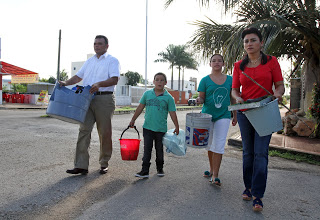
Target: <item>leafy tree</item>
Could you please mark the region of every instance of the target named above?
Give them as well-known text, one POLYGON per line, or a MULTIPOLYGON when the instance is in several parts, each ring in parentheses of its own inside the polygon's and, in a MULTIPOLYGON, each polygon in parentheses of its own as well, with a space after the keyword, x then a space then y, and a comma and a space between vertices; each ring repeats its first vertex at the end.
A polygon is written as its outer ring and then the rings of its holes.
POLYGON ((186 51, 186 46, 184 45, 177 45, 179 46, 175 46, 175 64, 177 67, 179 72, 178 75, 178 91, 180 91, 180 84, 181 86, 180 80, 181 70, 182 66, 186 65, 186 61, 187 62, 189 58, 189 54, 186 51))
POLYGON ((138 72, 128 71, 129 72, 125 73, 125 75, 127 79, 127 85, 136 86, 137 84, 138 83, 139 83, 142 78, 142 77, 138 72))
MULTIPOLYGON (((190 42, 195 50, 202 55, 203 59, 208 59, 211 54, 215 51, 223 54, 225 58, 225 62, 227 69, 232 69, 234 62, 242 58, 244 51, 242 45, 241 33, 246 27, 251 26, 257 27, 261 30, 264 37, 264 51, 268 54, 279 57, 292 58, 296 64, 295 70, 302 65, 304 70, 304 79, 305 97, 301 98, 306 101, 302 107, 305 111, 311 102, 313 84, 315 83, 319 85, 320 81, 320 15, 320 11, 316 4, 317 0, 307 0, 303 1, 299 0, 246 0, 242 1, 234 0, 230 1, 220 0, 197 0, 204 6, 209 6, 209 2, 222 2, 227 10, 236 6, 237 23, 232 25, 224 24, 219 24, 208 18, 209 22, 201 21, 195 21, 194 25, 198 26, 190 42)), ((175 0, 167 0, 165 5, 168 6, 175 0)))
MULTIPOLYGON (((182 68, 184 73, 184 68, 192 69, 196 69, 197 63, 193 57, 192 53, 187 52, 187 46, 185 45, 174 45, 170 44, 166 49, 166 52, 162 52, 157 54, 163 58, 155 60, 155 62, 169 62, 172 73, 171 74, 171 89, 173 89, 173 67, 175 66, 177 67, 179 72, 178 79, 178 91, 180 91, 180 87, 181 83, 180 84, 181 74, 181 70, 182 68)), ((184 74, 183 76, 183 83, 184 81, 184 74)))
POLYGON ((61 72, 60 70, 59 78, 61 81, 65 81, 69 79, 68 74, 64 68, 61 72))
POLYGON ((197 70, 198 65, 199 65, 197 61, 194 58, 194 54, 192 53, 188 53, 187 51, 185 59, 182 60, 180 64, 181 64, 182 70, 183 71, 182 76, 182 88, 184 91, 184 70, 187 69, 197 70))
POLYGON ((48 80, 48 84, 49 83, 55 84, 56 82, 56 78, 52 76, 50 76, 48 80))
POLYGON ((313 92, 312 103, 308 110, 310 114, 316 121, 317 125, 315 131, 315 133, 316 137, 320 137, 320 102, 320 85, 314 84, 313 92))
POLYGON ((27 85, 25 84, 12 84, 12 88, 14 93, 18 92, 21 93, 26 93, 27 91, 27 85))
POLYGON ((171 68, 171 89, 173 89, 173 69, 175 65, 176 57, 175 52, 176 48, 177 47, 171 44, 165 49, 167 50, 164 51, 159 53, 158 56, 162 57, 161 58, 154 61, 155 62, 169 62, 170 64, 169 68, 171 68))
POLYGON ((2 89, 3 92, 9 92, 9 90, 5 84, 2 89))
MULTIPOLYGON (((68 78, 68 74, 64 68, 62 71, 60 71, 59 77, 61 81, 65 81, 68 80, 69 76, 68 78)), ((52 76, 51 75, 48 79, 44 78, 42 78, 38 81, 42 82, 45 82, 55 84, 56 82, 56 78, 52 76)))

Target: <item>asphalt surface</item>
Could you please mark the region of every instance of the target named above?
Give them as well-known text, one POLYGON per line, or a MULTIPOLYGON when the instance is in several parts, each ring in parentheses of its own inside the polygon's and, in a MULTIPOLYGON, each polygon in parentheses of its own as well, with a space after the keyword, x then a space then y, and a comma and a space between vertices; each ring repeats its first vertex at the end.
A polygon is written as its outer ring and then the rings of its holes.
MULTIPOLYGON (((1 167, 0 174, 1 181, 0 202, 0 219, 254 219, 320 219, 320 170, 318 166, 302 163, 298 163, 278 158, 270 158, 267 189, 263 201, 265 206, 262 213, 253 213, 252 208, 252 203, 243 201, 240 196, 244 188, 242 181, 242 166, 241 153, 239 149, 227 146, 220 171, 221 187, 212 186, 206 178, 202 177, 203 172, 208 169, 208 160, 205 150, 188 148, 186 156, 180 157, 165 153, 165 177, 157 177, 153 154, 149 179, 138 179, 133 175, 141 169, 142 147, 141 143, 139 156, 137 161, 121 161, 119 140, 121 133, 127 126, 133 114, 115 115, 113 119, 113 143, 114 149, 109 171, 106 175, 100 175, 98 160, 99 143, 96 129, 92 134, 89 174, 85 176, 74 176, 66 174, 65 170, 73 167, 73 162, 78 130, 78 125, 66 123, 52 118, 40 117, 45 114, 45 110, 0 110, 0 122, 1 126, 0 139, 0 163, 1 167)), ((185 127, 185 114, 191 111, 177 111, 181 129, 185 127)), ((143 113, 138 119, 136 124, 142 136, 143 113)), ((125 133, 127 138, 137 138, 135 131, 131 129, 125 133)), ((229 137, 237 132, 238 126, 230 128, 229 137)), ((168 129, 173 128, 172 121, 168 119, 169 124, 168 129)))

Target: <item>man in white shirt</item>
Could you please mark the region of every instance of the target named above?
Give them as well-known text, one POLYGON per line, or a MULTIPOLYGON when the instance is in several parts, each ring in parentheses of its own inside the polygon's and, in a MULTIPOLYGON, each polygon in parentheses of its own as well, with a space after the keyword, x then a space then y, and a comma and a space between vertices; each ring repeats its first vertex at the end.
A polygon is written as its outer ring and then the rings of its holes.
POLYGON ((88 59, 77 73, 75 76, 66 81, 59 81, 61 86, 72 85, 77 83, 83 80, 83 86, 91 85, 90 93, 95 93, 96 94, 91 103, 86 116, 85 122, 80 125, 74 164, 74 169, 67 170, 66 172, 70 174, 88 174, 89 158, 89 154, 88 150, 90 143, 92 130, 95 122, 96 124, 100 141, 100 152, 99 161, 101 168, 99 173, 103 174, 107 173, 108 167, 108 161, 110 160, 112 153, 112 130, 111 119, 114 113, 115 105, 114 88, 118 81, 120 76, 120 65, 118 60, 114 57, 107 53, 108 46, 108 40, 104 35, 99 35, 95 37, 94 48, 96 55, 88 59))

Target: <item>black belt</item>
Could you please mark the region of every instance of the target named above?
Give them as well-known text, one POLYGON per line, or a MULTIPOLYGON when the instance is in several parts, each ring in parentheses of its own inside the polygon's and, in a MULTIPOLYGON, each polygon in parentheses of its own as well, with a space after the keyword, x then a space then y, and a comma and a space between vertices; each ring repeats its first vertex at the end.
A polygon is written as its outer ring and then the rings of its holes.
POLYGON ((100 95, 113 94, 113 92, 109 91, 105 91, 99 92, 100 91, 96 92, 96 95, 100 95))

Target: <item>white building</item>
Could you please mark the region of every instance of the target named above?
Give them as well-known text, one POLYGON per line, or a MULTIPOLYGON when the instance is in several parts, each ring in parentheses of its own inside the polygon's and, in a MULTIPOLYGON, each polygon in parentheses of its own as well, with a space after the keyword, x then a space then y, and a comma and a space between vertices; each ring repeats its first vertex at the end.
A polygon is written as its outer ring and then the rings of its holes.
MULTIPOLYGON (((193 95, 196 91, 196 82, 184 80, 184 85, 183 87, 185 88, 182 88, 182 80, 180 80, 180 91, 185 91, 190 93, 190 91, 193 95)), ((178 80, 173 80, 173 88, 171 89, 175 90, 178 90, 178 80)), ((167 87, 170 88, 171 88, 171 80, 167 80, 167 87)))

